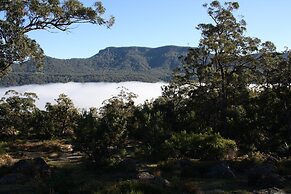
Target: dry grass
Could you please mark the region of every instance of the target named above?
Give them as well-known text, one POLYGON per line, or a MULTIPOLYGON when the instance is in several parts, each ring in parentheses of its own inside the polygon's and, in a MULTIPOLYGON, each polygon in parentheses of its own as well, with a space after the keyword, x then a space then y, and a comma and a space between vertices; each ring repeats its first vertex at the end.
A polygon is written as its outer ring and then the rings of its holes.
POLYGON ((66 144, 64 141, 60 140, 46 140, 42 141, 24 141, 26 142, 20 141, 16 142, 11 144, 10 147, 12 150, 23 151, 30 151, 49 152, 68 152, 72 151, 72 148, 70 144, 66 144))
POLYGON ((4 166, 8 166, 12 165, 14 161, 12 157, 8 154, 1 154, 0 157, 0 167, 4 166))

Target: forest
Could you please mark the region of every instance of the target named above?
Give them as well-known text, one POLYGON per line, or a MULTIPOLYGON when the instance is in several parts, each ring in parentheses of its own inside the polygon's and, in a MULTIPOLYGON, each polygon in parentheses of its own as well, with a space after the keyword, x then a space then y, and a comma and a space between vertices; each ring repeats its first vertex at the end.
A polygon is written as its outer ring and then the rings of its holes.
POLYGON ((34 61, 28 61, 20 65, 16 64, 12 65, 11 72, 0 79, 0 86, 10 86, 30 84, 62 83, 71 82, 110 82, 133 81, 153 82, 166 81, 170 80, 173 69, 180 65, 179 57, 187 54, 188 47, 168 46, 163 47, 154 48, 138 47, 109 47, 102 50, 92 57, 83 59, 57 59, 45 56, 44 60, 44 64, 41 68, 37 68, 34 61))
POLYGON ((39 109, 34 105, 38 94, 8 91, 0 101, 0 192, 9 193, 148 193, 291 193, 291 54, 289 50, 279 54, 271 41, 263 42, 259 39, 245 36, 246 22, 235 17, 233 12, 239 8, 239 3, 229 2, 222 4, 217 1, 204 5, 214 23, 208 24, 200 24, 196 27, 201 33, 201 39, 197 48, 190 48, 186 56, 180 58, 181 64, 174 72, 168 86, 164 86, 162 96, 135 106, 133 99, 137 96, 124 88, 118 95, 105 101, 101 108, 92 107, 88 110, 78 110, 67 95, 61 93, 54 103, 47 103, 44 110, 39 109))

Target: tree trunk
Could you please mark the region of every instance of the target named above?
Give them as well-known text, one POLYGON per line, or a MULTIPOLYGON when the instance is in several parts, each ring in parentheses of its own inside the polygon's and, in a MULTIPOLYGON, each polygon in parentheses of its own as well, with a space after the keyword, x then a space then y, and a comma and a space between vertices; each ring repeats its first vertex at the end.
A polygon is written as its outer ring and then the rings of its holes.
POLYGON ((220 96, 221 100, 220 105, 221 112, 220 119, 221 119, 220 132, 221 132, 223 136, 229 137, 229 132, 227 124, 227 113, 228 103, 227 99, 226 82, 226 75, 223 66, 219 61, 218 63, 221 76, 221 89, 220 96))

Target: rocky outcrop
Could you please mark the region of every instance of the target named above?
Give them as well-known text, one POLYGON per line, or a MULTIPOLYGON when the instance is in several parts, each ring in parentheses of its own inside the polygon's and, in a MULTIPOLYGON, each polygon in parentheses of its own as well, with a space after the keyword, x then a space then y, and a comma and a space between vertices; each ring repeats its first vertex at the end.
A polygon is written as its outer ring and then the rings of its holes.
POLYGON ((159 186, 166 187, 170 186, 170 182, 166 179, 160 176, 156 176, 151 174, 152 173, 146 172, 139 172, 137 176, 137 180, 141 182, 154 184, 159 186))
POLYGON ((271 157, 268 158, 268 159, 261 164, 255 166, 249 170, 248 175, 248 183, 250 186, 262 188, 268 188, 277 187, 281 188, 283 187, 286 180, 281 176, 279 175, 277 167, 277 162, 275 158, 271 157))
POLYGON ((233 169, 231 167, 226 161, 222 161, 208 164, 202 164, 204 163, 197 164, 187 161, 182 161, 184 162, 180 162, 181 176, 182 177, 202 178, 221 178, 225 179, 230 178, 236 178, 235 173, 233 169))
POLYGON ((287 194, 286 192, 282 190, 275 187, 271 188, 259 190, 257 190, 253 191, 253 194, 287 194))
POLYGON ((39 158, 30 159, 26 159, 20 160, 10 167, 10 169, 9 173, 5 174, 0 179, 0 184, 12 184, 23 183, 35 178, 42 178, 46 179, 50 177, 51 175, 51 170, 49 166, 45 161, 43 158, 37 157, 39 158))
POLYGON ((137 172, 138 165, 138 161, 134 159, 130 158, 127 158, 125 159, 118 164, 118 167, 122 169, 123 171, 130 172, 137 172))
POLYGON ((210 168, 206 175, 207 178, 224 178, 222 179, 230 178, 234 178, 236 177, 234 172, 229 165, 225 162, 220 162, 220 163, 211 167, 210 168))

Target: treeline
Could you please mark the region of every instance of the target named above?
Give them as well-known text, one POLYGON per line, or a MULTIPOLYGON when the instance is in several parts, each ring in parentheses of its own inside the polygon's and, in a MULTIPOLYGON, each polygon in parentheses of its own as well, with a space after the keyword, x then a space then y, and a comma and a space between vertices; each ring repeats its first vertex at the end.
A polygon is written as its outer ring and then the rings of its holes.
POLYGON ((130 72, 122 70, 118 71, 112 71, 99 73, 85 74, 62 74, 62 73, 51 75, 52 74, 34 73, 27 74, 19 73, 14 73, 6 77, 1 80, 1 84, 6 87, 19 85, 36 84, 60 83, 75 82, 85 83, 86 82, 119 82, 134 81, 151 82, 168 81, 172 78, 169 74, 158 71, 153 70, 142 72, 144 73, 138 72, 130 72))
POLYGON ((76 108, 72 102, 66 95, 62 94, 56 100, 55 104, 47 103, 44 110, 38 109, 34 103, 37 98, 36 94, 32 93, 26 93, 22 94, 10 89, 0 101, 0 120, 1 140, 6 141, 9 139, 36 139, 40 140, 51 139, 66 139, 72 142, 75 150, 79 150, 87 154, 91 161, 99 165, 111 165, 120 162, 128 154, 126 148, 130 145, 134 146, 134 152, 138 157, 153 161, 163 160, 172 157, 192 157, 204 159, 221 159, 227 157, 236 153, 238 147, 235 141, 224 138, 218 133, 209 128, 203 131, 189 129, 186 123, 181 126, 181 116, 185 119, 184 114, 189 114, 186 112, 180 112, 174 108, 172 99, 167 96, 163 96, 150 102, 145 102, 143 105, 135 106, 133 100, 136 96, 132 93, 122 90, 120 94, 106 101, 103 107, 99 108, 92 108, 86 111, 81 111, 76 108))

